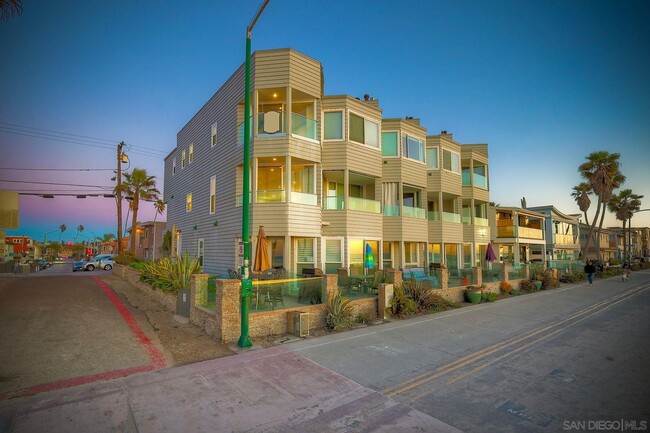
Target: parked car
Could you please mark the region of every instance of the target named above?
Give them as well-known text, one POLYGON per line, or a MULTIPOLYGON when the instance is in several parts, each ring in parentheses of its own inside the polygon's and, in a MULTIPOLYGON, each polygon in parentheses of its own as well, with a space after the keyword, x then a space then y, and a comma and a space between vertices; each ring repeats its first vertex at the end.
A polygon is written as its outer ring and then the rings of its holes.
POLYGON ((110 259, 106 259, 100 260, 98 267, 104 270, 109 271, 114 267, 114 262, 113 258, 108 258, 110 259))
POLYGON ((103 262, 111 259, 110 269, 112 269, 112 259, 116 254, 102 254, 94 257, 89 260, 85 260, 79 261, 74 263, 72 271, 74 272, 83 270, 84 271, 92 271, 96 268, 101 268, 105 269, 103 262))

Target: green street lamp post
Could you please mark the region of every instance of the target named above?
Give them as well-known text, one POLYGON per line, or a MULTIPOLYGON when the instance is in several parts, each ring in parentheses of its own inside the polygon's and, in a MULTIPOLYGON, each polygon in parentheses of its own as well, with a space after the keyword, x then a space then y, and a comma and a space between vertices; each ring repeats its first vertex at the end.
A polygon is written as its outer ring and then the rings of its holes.
POLYGON ((243 173, 242 239, 243 247, 243 261, 241 285, 241 334, 237 345, 242 348, 252 347, 252 342, 249 335, 249 315, 250 299, 252 296, 252 281, 249 270, 250 266, 250 246, 249 223, 250 201, 250 153, 251 125, 250 112, 251 62, 251 36, 253 28, 269 1, 270 0, 264 0, 253 20, 246 30, 245 87, 244 124, 243 173))

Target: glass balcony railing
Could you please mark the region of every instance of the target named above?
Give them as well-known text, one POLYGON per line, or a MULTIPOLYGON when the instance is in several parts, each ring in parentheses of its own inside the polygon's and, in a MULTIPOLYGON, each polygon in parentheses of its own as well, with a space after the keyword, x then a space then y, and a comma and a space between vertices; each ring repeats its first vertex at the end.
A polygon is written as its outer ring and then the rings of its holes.
POLYGON ((515 228, 514 226, 498 226, 497 229, 497 237, 499 237, 512 238, 516 236, 515 233, 516 233, 515 228))
MULTIPOLYGON (((243 145, 244 141, 244 126, 245 122, 241 122, 238 126, 237 131, 238 131, 237 140, 238 145, 243 145)), ((252 139, 253 134, 253 130, 252 115, 251 117, 250 130, 250 135, 252 139)))
POLYGON ((487 218, 475 217, 474 218, 474 225, 478 226, 482 226, 486 227, 489 226, 489 221, 487 218))
POLYGON ((426 219, 426 213, 425 209, 414 207, 407 206, 403 206, 404 217, 408 217, 422 219, 426 219))
POLYGON ((400 214, 400 209, 399 205, 385 205, 383 211, 383 215, 386 216, 399 216, 400 214))
POLYGON ((519 237, 521 238, 536 239, 540 240, 543 239, 542 229, 531 228, 529 227, 518 227, 517 229, 519 237))
POLYGON ((488 186, 487 177, 483 175, 481 175, 474 173, 473 180, 474 178, 474 186, 478 188, 487 189, 488 189, 488 186))
POLYGON ((258 135, 264 135, 285 134, 285 113, 278 111, 271 111, 267 112, 262 112, 258 113, 258 135))
POLYGON ((440 212, 436 211, 428 211, 427 216, 428 220, 435 221, 440 221, 440 212))
POLYGON ((317 140, 317 136, 318 122, 315 120, 296 113, 292 113, 292 134, 315 140, 317 140))
MULTIPOLYGON (((240 207, 243 206, 243 194, 238 194, 236 197, 236 207, 240 207)), ((251 195, 249 195, 249 205, 251 202, 251 195)))
POLYGON ((317 196, 314 194, 300 192, 296 191, 291 191, 291 203, 298 203, 310 205, 317 205, 317 196))
POLYGON ((447 222, 461 223, 461 216, 462 215, 453 213, 447 212, 442 212, 442 221, 447 222))
POLYGON ((556 234, 554 236, 554 240, 556 244, 578 244, 577 237, 572 235, 568 235, 556 234))
POLYGON ((471 225, 471 216, 462 216, 462 223, 466 225, 471 225))
POLYGON ((462 173, 462 186, 471 186, 471 176, 470 172, 466 169, 464 169, 462 173))
POLYGON ((285 190, 257 190, 257 196, 256 203, 269 203, 286 202, 286 195, 285 190))
POLYGON ((349 205, 349 209, 352 210, 378 214, 381 213, 381 203, 377 201, 362 198, 354 197, 349 197, 348 200, 349 205))
POLYGON ((344 208, 344 199, 343 197, 335 196, 330 196, 328 197, 323 197, 323 209, 328 210, 343 210, 344 208))

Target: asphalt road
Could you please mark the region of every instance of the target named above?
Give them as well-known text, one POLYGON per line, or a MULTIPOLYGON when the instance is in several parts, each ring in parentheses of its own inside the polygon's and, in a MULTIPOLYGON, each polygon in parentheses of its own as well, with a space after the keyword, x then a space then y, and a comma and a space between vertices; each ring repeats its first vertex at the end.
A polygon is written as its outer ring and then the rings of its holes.
POLYGON ((40 272, 14 278, 0 278, 0 386, 0 399, 21 395, 26 395, 160 368, 166 365, 165 356, 156 334, 142 313, 123 301, 98 277, 103 271, 71 273, 71 264, 58 264, 40 272))
POLYGON ((631 281, 626 283, 618 279, 598 280, 592 287, 582 284, 418 318, 295 343, 290 346, 300 354, 359 383, 466 432, 500 432, 619 431, 650 430, 650 338, 650 272, 635 272, 631 281))

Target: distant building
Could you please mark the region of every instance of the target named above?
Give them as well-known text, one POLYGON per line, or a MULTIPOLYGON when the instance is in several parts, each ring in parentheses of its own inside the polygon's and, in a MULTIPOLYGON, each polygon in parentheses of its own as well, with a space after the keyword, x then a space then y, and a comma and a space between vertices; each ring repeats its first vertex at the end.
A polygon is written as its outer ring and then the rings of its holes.
POLYGON ((565 214, 561 212, 551 204, 546 206, 528 207, 526 208, 546 215, 545 226, 546 254, 546 261, 567 260, 576 260, 580 259, 580 218, 577 216, 565 214))
POLYGON ((155 260, 161 257, 160 249, 163 237, 166 227, 166 221, 150 221, 139 224, 135 238, 135 254, 140 258, 147 260, 155 260))
POLYGON ((11 245, 13 248, 13 255, 9 256, 14 260, 21 260, 32 259, 34 258, 33 241, 29 237, 23 236, 5 236, 5 244, 11 245))
POLYGON ((511 262, 517 264, 532 261, 545 261, 546 255, 545 223, 547 218, 546 214, 527 209, 501 206, 491 206, 488 213, 489 217, 494 251, 497 256, 497 260, 504 262, 511 262))

